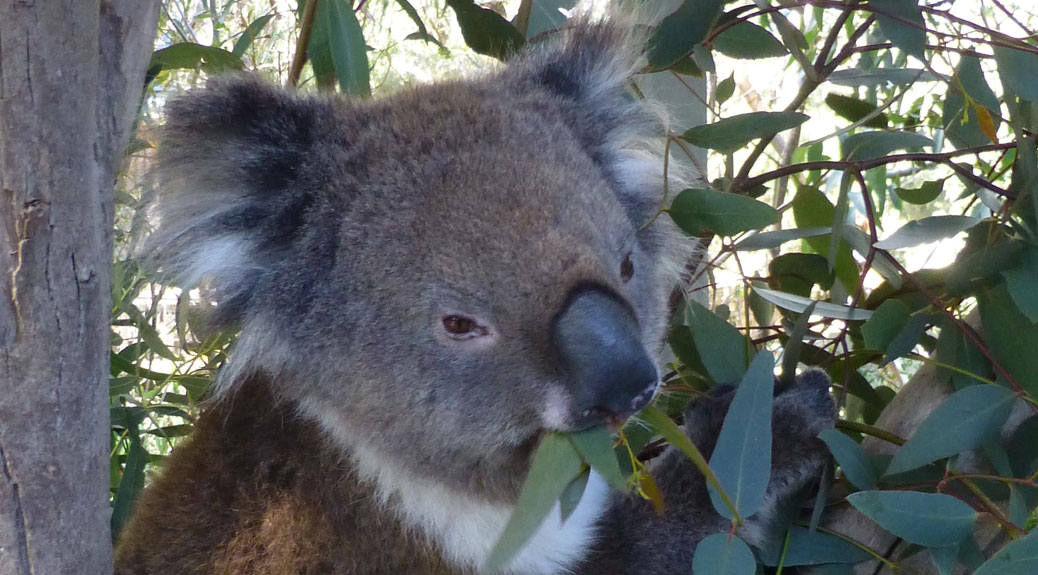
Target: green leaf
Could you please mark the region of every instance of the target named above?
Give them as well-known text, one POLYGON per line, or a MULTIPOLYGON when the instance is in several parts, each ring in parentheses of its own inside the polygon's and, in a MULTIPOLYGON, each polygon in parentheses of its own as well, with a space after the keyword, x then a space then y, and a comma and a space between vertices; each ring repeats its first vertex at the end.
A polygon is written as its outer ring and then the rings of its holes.
POLYGON ((688 189, 681 192, 673 201, 668 211, 672 219, 687 233, 694 236, 701 236, 711 233, 723 236, 731 236, 749 230, 762 228, 777 222, 779 218, 777 210, 758 200, 735 194, 704 189, 688 189))
POLYGON ((1016 400, 1016 395, 1005 388, 995 385, 975 385, 964 388, 952 395, 923 421, 910 439, 899 448, 886 471, 887 476, 915 469, 934 461, 980 447, 984 442, 997 435, 1005 422, 1016 400))
POLYGON ((824 317, 854 321, 868 320, 873 313, 867 309, 851 308, 846 306, 813 300, 809 298, 762 288, 756 288, 755 291, 764 299, 783 309, 798 313, 804 312, 812 303, 816 304, 812 314, 824 317))
MULTIPOLYGON (((754 514, 763 502, 771 471, 771 422, 775 359, 769 351, 761 351, 755 356, 736 391, 721 429, 709 463, 724 490, 731 498, 739 515, 744 517, 754 514)), ((711 500, 718 513, 731 520, 733 515, 715 489, 708 487, 711 500)))
POLYGON ((626 479, 620 469, 613 446, 614 441, 613 437, 604 426, 598 426, 569 434, 570 439, 587 464, 607 481, 613 488, 623 492, 629 491, 626 479))
MULTIPOLYGON (((854 97, 831 93, 825 97, 825 104, 838 115, 852 122, 856 122, 877 111, 878 105, 854 97)), ((863 124, 866 127, 883 129, 887 127, 889 122, 887 115, 883 113, 879 113, 863 124)))
POLYGON ((858 69, 837 70, 829 76, 828 81, 837 85, 852 87, 877 87, 889 85, 900 86, 909 85, 917 81, 924 82, 934 82, 940 79, 924 69, 900 68, 885 68, 881 69, 866 71, 858 69))
POLYGON ((681 138, 693 145, 726 153, 731 153, 752 141, 794 128, 806 122, 810 117, 805 114, 794 112, 752 112, 722 119, 712 124, 697 126, 686 131, 681 138))
POLYGON ((241 58, 273 17, 275 14, 267 14, 256 19, 248 25, 241 35, 236 41, 233 47, 232 52, 236 57, 241 58))
POLYGON ((145 478, 144 474, 148 453, 142 445, 134 429, 128 434, 129 446, 121 479, 113 503, 110 522, 113 540, 116 540, 129 519, 132 511, 133 505, 143 488, 145 478))
POLYGON ((705 40, 711 28, 720 15, 724 4, 724 0, 684 0, 679 8, 661 20, 648 42, 648 62, 650 67, 657 70, 666 69, 693 51, 695 47, 705 40))
POLYGON ((526 38, 530 39, 544 32, 557 29, 565 25, 567 18, 563 11, 571 9, 576 4, 576 0, 534 0, 532 6, 529 21, 526 32, 526 38))
POLYGON ((582 464, 580 456, 567 436, 556 433, 548 433, 543 438, 532 458, 529 472, 513 512, 500 537, 490 552, 484 568, 485 572, 493 572, 507 565, 533 535, 548 516, 564 491, 581 470, 582 464))
MULTIPOLYGON (((959 148, 985 145, 990 141, 981 126, 976 105, 982 105, 987 111, 997 113, 999 109, 998 98, 987 84, 978 57, 963 54, 952 80, 949 84, 947 93, 942 108, 942 123, 949 138, 959 148), (974 104, 967 109, 967 99, 965 93, 974 104)), ((994 117, 992 129, 997 129, 998 119, 994 117)))
POLYGON ((842 154, 845 159, 859 161, 874 159, 886 156, 897 150, 904 150, 911 151, 933 146, 932 140, 918 133, 908 132, 866 131, 847 136, 841 143, 842 154))
POLYGON ((981 65, 980 59, 973 55, 965 54, 960 57, 960 61, 955 73, 955 79, 969 97, 979 103, 992 112, 997 112, 1000 107, 998 98, 986 81, 981 65))
POLYGON ((733 246, 736 251, 746 251, 776 248, 789 241, 824 235, 831 233, 831 227, 811 227, 809 228, 797 228, 760 233, 746 237, 738 242, 733 246))
POLYGON ((585 468, 581 473, 568 484, 560 496, 559 500, 560 510, 560 518, 564 522, 569 518, 576 509, 585 491, 591 472, 590 468, 585 468))
POLYGON ((938 547, 928 549, 934 564, 938 569, 939 575, 952 575, 959 551, 959 546, 950 546, 948 547, 938 547))
POLYGON ((942 547, 956 545, 970 535, 977 513, 967 504, 949 495, 925 493, 910 491, 862 491, 848 496, 846 500, 865 516, 874 521, 891 533, 909 542, 928 547, 942 547))
POLYGON ((349 3, 344 0, 322 0, 318 3, 314 26, 323 27, 332 66, 342 93, 362 97, 370 97, 370 85, 366 46, 363 31, 349 3))
POLYGON ((717 84, 715 95, 718 104, 722 104, 730 98, 734 93, 735 88, 734 73, 733 73, 717 84))
MULTIPOLYGON (((775 537, 761 549, 761 558, 763 565, 776 566, 781 562, 785 567, 816 565, 834 563, 855 563, 870 559, 870 555, 854 544, 838 537, 798 526, 792 526, 789 530, 788 544, 781 538, 775 537)), ((810 573, 818 573, 813 569, 810 573)))
POLYGON ((650 406, 643 409, 637 416, 651 427, 673 446, 677 448, 688 457, 707 480, 707 484, 718 490, 727 508, 731 511, 735 511, 735 504, 723 489, 714 473, 700 451, 677 425, 664 413, 654 407, 650 406))
POLYGON ((1038 246, 1028 244, 1020 255, 1020 261, 1018 265, 1001 273, 1006 279, 1007 288, 1017 307, 1032 323, 1038 322, 1038 274, 1038 246))
POLYGON ((818 302, 812 302, 799 316, 792 329, 788 331, 788 339, 783 349, 782 362, 781 383, 791 385, 795 384, 797 366, 800 361, 804 337, 808 332, 810 319, 818 302))
POLYGON ((502 60, 506 60, 524 46, 525 40, 520 32, 509 22, 497 13, 479 6, 472 0, 447 0, 447 5, 453 9, 466 44, 475 52, 502 60))
POLYGON ((887 37, 893 45, 921 60, 925 60, 926 36, 926 26, 917 0, 870 0, 869 4, 884 13, 876 15, 880 29, 887 37))
POLYGON ((748 545, 736 536, 725 533, 718 533, 709 536, 700 541, 696 548, 693 559, 692 572, 713 575, 754 575, 756 571, 756 563, 753 554, 748 545))
POLYGON ((1031 396, 1038 396, 1038 351, 1038 327, 1016 308, 1007 288, 1004 284, 980 291, 977 295, 986 343, 999 362, 1031 396))
POLYGON ((896 299, 889 299, 875 309, 871 318, 862 326, 861 330, 865 345, 869 348, 885 352, 888 346, 901 331, 909 321, 911 313, 908 307, 903 301, 896 299))
POLYGON ((713 45, 714 49, 730 57, 738 59, 758 59, 763 58, 785 56, 788 52, 781 42, 765 29, 748 21, 742 21, 726 30, 713 39, 713 45))
POLYGON ((943 319, 941 327, 941 332, 937 342, 936 357, 938 363, 937 376, 943 381, 951 381, 956 389, 979 383, 983 383, 982 379, 991 380, 993 376, 989 362, 975 345, 967 338, 963 332, 948 319, 943 319), (957 368, 958 370, 944 368, 939 364, 943 364, 957 368))
POLYGON ((895 189, 895 192, 901 200, 908 203, 918 205, 924 205, 936 199, 942 192, 946 178, 924 182, 919 188, 909 189, 899 187, 895 189))
POLYGON ((824 441, 850 483, 861 490, 876 490, 876 475, 874 470, 860 445, 845 434, 835 429, 827 429, 820 434, 819 438, 824 441))
POLYGON ((1033 531, 1027 535, 1009 543, 979 568, 975 571, 973 575, 1032 575, 1038 571, 1038 531, 1033 531))
POLYGON ((752 347, 746 337, 732 326, 707 309, 694 302, 689 301, 686 312, 686 321, 691 331, 699 356, 712 379, 718 383, 732 383, 741 379, 745 373, 749 360, 748 353, 752 347))
POLYGON ((876 248, 888 250, 900 249, 926 243, 934 242, 949 237, 966 230, 979 223, 979 219, 967 216, 948 215, 944 216, 934 216, 912 221, 908 223, 885 239, 875 243, 876 248))
POLYGON ((994 54, 998 67, 999 74, 1002 79, 1016 95, 1032 102, 1038 102, 1038 55, 1032 52, 1001 46, 993 46, 994 54))
POLYGON ((434 37, 428 33, 427 29, 418 12, 408 0, 396 0, 397 5, 402 9, 417 27, 419 29, 405 39, 419 39, 429 43, 435 44, 441 48, 445 47, 434 37))
POLYGON ((771 260, 768 266, 768 287, 774 290, 806 297, 810 296, 813 286, 817 285, 824 290, 830 289, 836 279, 829 267, 828 260, 823 256, 816 254, 792 252, 780 255, 771 260))
MULTIPOLYGON (((794 217, 798 227, 803 228, 811 227, 830 226, 834 220, 835 209, 823 193, 816 189, 810 188, 802 188, 797 193, 792 202, 794 217)), ((832 262, 836 276, 847 291, 851 292, 856 288, 858 281, 858 269, 848 245, 841 245, 837 252, 836 262, 832 262)), ((805 237, 805 243, 814 251, 819 254, 829 254, 830 248, 831 236, 805 237)))
POLYGON ((187 42, 174 44, 165 48, 153 52, 148 68, 159 70, 182 69, 201 69, 209 73, 213 73, 234 70, 241 70, 244 66, 240 58, 232 53, 216 47, 187 42))

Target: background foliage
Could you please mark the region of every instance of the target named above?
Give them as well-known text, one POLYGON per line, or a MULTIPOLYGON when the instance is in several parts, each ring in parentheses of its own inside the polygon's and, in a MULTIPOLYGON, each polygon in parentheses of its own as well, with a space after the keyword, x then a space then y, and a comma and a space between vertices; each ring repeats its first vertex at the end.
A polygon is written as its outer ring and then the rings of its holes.
MULTIPOLYGON (((802 366, 817 366, 831 375, 841 409, 838 429, 822 434, 835 459, 818 496, 789 517, 788 538, 772 549, 751 549, 737 537, 722 533, 699 544, 696 572, 744 574, 808 564, 821 574, 849 573, 851 563, 872 559, 903 572, 951 573, 956 565, 983 573, 1030 574, 1038 557, 1035 508, 1038 504, 1038 284, 1038 53, 1033 8, 1025 1, 808 0, 772 1, 684 0, 651 30, 646 71, 683 87, 667 104, 706 106, 709 122, 664 134, 669 156, 661 171, 691 164, 705 177, 697 189, 671 190, 662 213, 699 241, 701 257, 687 267, 690 296, 675 317, 665 391, 654 405, 628 424, 617 443, 601 430, 547 440, 537 455, 521 508, 491 561, 504 562, 554 500, 572 510, 586 482, 588 464, 621 489, 632 489, 663 507, 645 464, 669 441, 693 457, 709 479, 718 511, 736 527, 756 510, 768 476, 767 457, 749 456, 737 433, 770 436, 770 410, 761 411, 752 396, 770 396, 776 357, 785 378, 802 366), (718 384, 741 384, 714 456, 707 462, 677 427, 684 402, 718 384), (921 365, 920 376, 949 387, 951 398, 926 417, 911 439, 876 425, 881 414, 921 365), (850 505, 903 542, 877 550, 827 526, 827 519, 850 505), (985 562, 974 531, 979 518, 999 531, 1001 552, 985 562), (869 436, 896 449, 865 451, 861 441, 869 436)), ((154 282, 136 264, 132 243, 145 225, 137 206, 153 185, 146 168, 165 97, 223 71, 247 69, 304 89, 337 90, 356 98, 476 68, 550 36, 574 2, 543 0, 502 3, 314 0, 297 7, 282 0, 166 0, 129 169, 118 194, 117 249, 114 278, 112 378, 112 523, 117 534, 137 494, 174 444, 188 433, 210 380, 225 358, 233 333, 210 333, 191 316, 199 297, 154 282)))

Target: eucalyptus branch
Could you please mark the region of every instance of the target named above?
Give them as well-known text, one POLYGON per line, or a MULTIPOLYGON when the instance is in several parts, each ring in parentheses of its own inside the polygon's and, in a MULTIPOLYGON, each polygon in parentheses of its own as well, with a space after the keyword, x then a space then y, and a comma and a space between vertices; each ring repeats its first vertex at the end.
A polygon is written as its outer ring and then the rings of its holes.
MULTIPOLYGON (((733 181, 733 190, 740 191, 750 189, 776 179, 796 173, 814 170, 839 170, 860 171, 904 161, 940 163, 948 165, 954 170, 957 165, 950 161, 956 157, 979 154, 986 152, 1013 149, 1017 145, 1014 141, 940 153, 913 153, 897 154, 866 160, 835 160, 807 162, 782 167, 751 178, 733 181)), ((1013 194, 988 182, 988 188, 1003 197, 1012 198, 1013 194)), ((983 179, 971 173, 972 178, 983 179)), ((964 171, 969 171, 959 167, 964 171)))
POLYGON ((892 444, 900 446, 906 443, 907 440, 891 432, 864 423, 846 420, 838 420, 836 424, 836 428, 841 430, 855 432, 877 438, 892 444))
POLYGON ((312 33, 316 12, 316 8, 319 0, 308 0, 305 5, 300 23, 300 30, 295 52, 289 72, 288 83, 289 86, 297 86, 304 65, 307 59, 307 51, 312 33))

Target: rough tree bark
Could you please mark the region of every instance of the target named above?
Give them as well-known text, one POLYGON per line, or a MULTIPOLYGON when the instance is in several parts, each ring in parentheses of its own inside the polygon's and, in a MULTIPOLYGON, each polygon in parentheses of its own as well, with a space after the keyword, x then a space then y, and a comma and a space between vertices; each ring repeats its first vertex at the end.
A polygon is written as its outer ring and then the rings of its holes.
POLYGON ((0 2, 0 417, 0 573, 7 575, 98 574, 112 573, 108 499, 108 399, 107 388, 113 211, 111 190, 140 96, 143 77, 155 32, 157 0, 9 0, 0 2))

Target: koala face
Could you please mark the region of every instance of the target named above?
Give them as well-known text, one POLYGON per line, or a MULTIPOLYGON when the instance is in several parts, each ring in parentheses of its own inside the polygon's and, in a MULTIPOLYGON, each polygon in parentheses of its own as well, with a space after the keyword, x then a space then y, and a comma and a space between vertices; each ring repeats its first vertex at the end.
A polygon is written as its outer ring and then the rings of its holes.
POLYGON ((633 63, 625 60, 626 37, 606 26, 586 26, 555 45, 518 58, 508 68, 487 77, 416 88, 376 102, 345 103, 329 97, 300 96, 248 78, 225 79, 171 104, 160 160, 164 188, 153 206, 156 229, 151 239, 157 262, 183 285, 205 284, 218 296, 213 321, 241 325, 241 336, 220 382, 224 391, 258 370, 274 376, 280 394, 323 425, 350 451, 377 454, 381 464, 462 487, 493 500, 512 498, 524 477, 530 450, 544 430, 572 430, 624 418, 645 405, 654 393, 675 263, 681 261, 680 243, 667 217, 653 219, 663 200, 662 162, 649 150, 664 139, 657 120, 625 91, 633 63))

